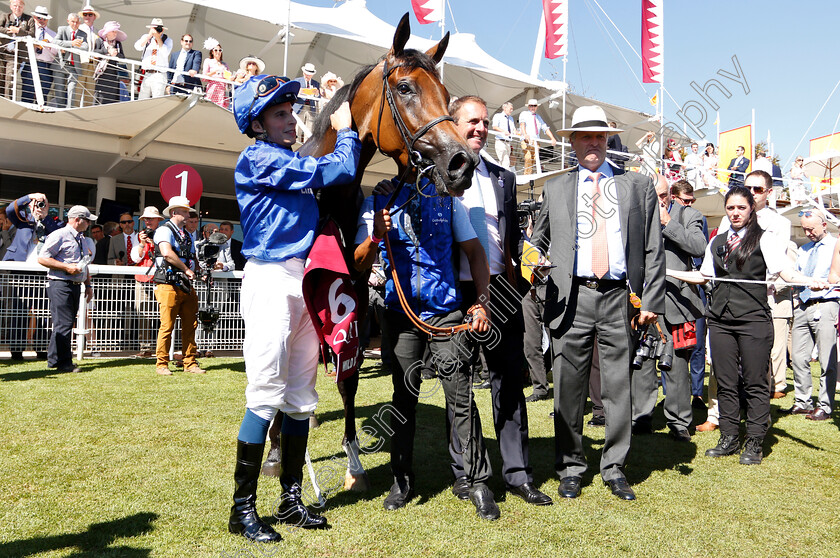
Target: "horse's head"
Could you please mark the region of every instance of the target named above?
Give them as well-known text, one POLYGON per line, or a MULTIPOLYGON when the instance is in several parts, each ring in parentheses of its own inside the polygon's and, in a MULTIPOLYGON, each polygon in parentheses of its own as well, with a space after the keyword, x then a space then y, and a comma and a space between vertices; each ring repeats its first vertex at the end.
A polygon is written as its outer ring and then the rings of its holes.
POLYGON ((372 140, 384 152, 396 160, 402 170, 413 165, 422 170, 433 166, 426 174, 434 181, 438 193, 459 196, 470 186, 473 172, 478 163, 478 158, 458 132, 448 113, 449 96, 438 75, 436 66, 443 57, 449 38, 448 34, 434 47, 425 53, 404 48, 410 33, 407 13, 396 29, 392 48, 364 79, 356 91, 351 104, 355 124, 363 141, 372 140))

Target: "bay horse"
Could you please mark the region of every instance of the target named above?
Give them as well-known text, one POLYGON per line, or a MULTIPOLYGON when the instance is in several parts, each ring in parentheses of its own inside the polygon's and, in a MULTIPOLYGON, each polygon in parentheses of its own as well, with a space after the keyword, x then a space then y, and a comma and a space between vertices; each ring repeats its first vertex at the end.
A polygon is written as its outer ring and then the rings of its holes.
MULTIPOLYGON (((368 305, 367 272, 360 274, 354 271, 353 262, 354 240, 359 212, 364 198, 360 187, 364 170, 378 150, 394 159, 403 182, 415 180, 419 172, 433 181, 439 195, 461 196, 470 185, 478 159, 457 130, 448 112, 449 95, 440 80, 436 66, 442 59, 448 45, 449 33, 425 53, 404 48, 410 36, 409 14, 405 13, 396 29, 391 49, 377 63, 360 69, 350 84, 342 87, 322 110, 313 126, 313 134, 298 152, 303 156, 322 156, 334 150, 336 138, 328 117, 345 101, 349 101, 355 129, 362 143, 360 161, 354 182, 318 190, 318 200, 321 217, 333 218, 341 232, 344 255, 355 284, 359 305, 357 314, 359 322, 363 322, 368 305)), ((358 372, 337 384, 345 411, 345 428, 342 443, 351 465, 355 465, 355 474, 349 467, 345 475, 344 489, 360 492, 369 488, 369 481, 360 464, 355 419, 355 399, 359 378, 358 372)), ((278 413, 269 431, 271 446, 262 474, 279 477, 279 440, 282 417, 278 413)))

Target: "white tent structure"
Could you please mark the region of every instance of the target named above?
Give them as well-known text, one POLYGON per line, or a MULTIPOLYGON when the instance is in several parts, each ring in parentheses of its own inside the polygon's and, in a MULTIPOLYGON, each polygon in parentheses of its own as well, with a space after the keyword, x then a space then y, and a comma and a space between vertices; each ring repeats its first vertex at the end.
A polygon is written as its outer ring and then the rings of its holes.
MULTIPOLYGON (((155 184, 160 171, 175 162, 191 164, 204 176, 207 192, 233 193, 233 167, 238 153, 249 141, 239 133, 230 114, 211 102, 180 97, 42 113, 0 98, 0 121, 7 132, 0 140, 0 149, 6 169, 99 179, 137 184, 155 184), (44 142, 49 136, 62 140, 44 142)), ((118 20, 129 38, 124 46, 127 58, 140 58, 131 46, 145 31, 152 17, 161 18, 176 46, 182 33, 192 33, 198 49, 209 35, 221 41, 229 65, 235 69, 240 58, 253 53, 267 62, 267 72, 297 76, 303 63, 312 62, 318 70, 317 77, 331 70, 348 81, 360 67, 374 62, 388 50, 396 27, 371 14, 363 0, 349 0, 333 8, 314 7, 284 0, 95 0, 100 25, 109 20, 118 20), (290 24, 291 41, 286 46, 287 20, 290 24)), ((444 61, 444 82, 453 96, 478 93, 487 100, 491 113, 507 100, 522 108, 527 98, 548 99, 562 94, 565 83, 539 80, 499 62, 479 47, 471 33, 453 33, 444 61)), ((577 105, 598 103, 622 126, 647 119, 649 115, 568 94, 567 103, 569 118, 577 105)), ((371 185, 394 174, 392 162, 379 158, 369 166, 363 183, 371 185)), ((45 0, 55 21, 62 22, 66 13, 79 11, 81 0, 45 0)), ((546 102, 540 107, 541 115, 557 129, 562 127, 560 111, 546 102)), ((425 51, 436 42, 412 35, 407 46, 425 51)), ((646 129, 656 129, 656 123, 621 134, 628 145, 646 129)))

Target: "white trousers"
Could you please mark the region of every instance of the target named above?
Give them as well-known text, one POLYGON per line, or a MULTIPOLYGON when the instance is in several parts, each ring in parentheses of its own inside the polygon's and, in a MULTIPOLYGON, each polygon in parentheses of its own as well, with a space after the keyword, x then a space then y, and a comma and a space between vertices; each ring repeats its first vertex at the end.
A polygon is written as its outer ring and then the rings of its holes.
POLYGON ((248 385, 246 389, 246 407, 250 409, 267 406, 273 407, 297 420, 305 420, 316 407, 319 398, 315 389, 318 362, 319 340, 306 308, 302 294, 303 260, 293 259, 282 262, 268 262, 251 259, 245 265, 241 291, 241 311, 245 326, 243 349, 248 385))

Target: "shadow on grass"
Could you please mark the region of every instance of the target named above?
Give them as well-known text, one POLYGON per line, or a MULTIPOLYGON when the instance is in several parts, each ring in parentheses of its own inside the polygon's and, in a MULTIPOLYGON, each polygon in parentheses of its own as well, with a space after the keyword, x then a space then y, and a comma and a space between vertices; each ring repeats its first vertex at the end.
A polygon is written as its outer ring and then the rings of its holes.
POLYGON ((42 553, 64 549, 75 549, 74 553, 67 555, 72 557, 115 556, 138 558, 150 556, 150 549, 111 545, 121 538, 135 537, 149 532, 153 529, 152 522, 159 517, 156 513, 145 512, 114 520, 90 525, 86 531, 79 533, 40 537, 19 541, 12 541, 0 544, 0 556, 11 558, 24 557, 42 553))

